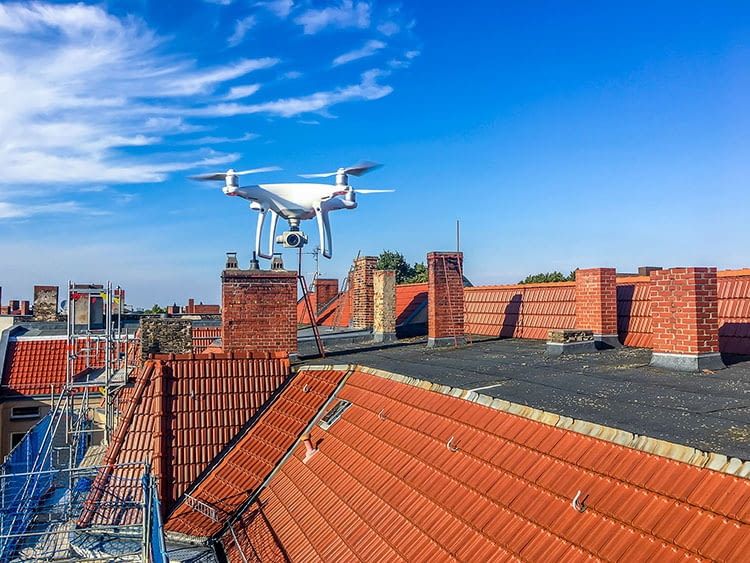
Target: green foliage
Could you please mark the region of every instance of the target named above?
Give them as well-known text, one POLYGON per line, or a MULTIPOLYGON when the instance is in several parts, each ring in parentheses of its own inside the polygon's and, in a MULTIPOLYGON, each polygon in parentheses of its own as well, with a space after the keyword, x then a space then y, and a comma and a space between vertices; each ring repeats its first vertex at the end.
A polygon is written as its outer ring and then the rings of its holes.
POLYGON ((376 269, 381 270, 394 270, 396 273, 396 284, 415 283, 427 282, 427 268, 424 263, 416 263, 410 266, 401 253, 394 251, 383 251, 379 256, 376 265, 376 269))
POLYGON ((154 304, 151 308, 144 311, 145 314, 159 314, 166 313, 166 309, 161 308, 158 304, 154 304))
POLYGON ((520 284, 532 284, 539 283, 558 282, 575 281, 575 269, 567 276, 558 271, 536 274, 527 276, 524 280, 518 282, 520 284))

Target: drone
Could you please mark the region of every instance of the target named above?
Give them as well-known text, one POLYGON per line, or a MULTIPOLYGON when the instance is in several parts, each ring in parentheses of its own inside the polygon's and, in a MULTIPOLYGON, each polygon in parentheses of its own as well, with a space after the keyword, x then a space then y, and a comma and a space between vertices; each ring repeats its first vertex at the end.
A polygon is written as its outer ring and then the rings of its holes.
POLYGON ((318 226, 321 254, 329 260, 332 256, 332 240, 329 213, 341 209, 355 209, 357 205, 356 194, 388 193, 396 190, 356 189, 349 185, 348 176, 360 176, 382 165, 371 162, 361 162, 353 166, 341 168, 334 172, 299 175, 304 178, 326 178, 335 176, 335 184, 313 183, 282 183, 239 186, 239 176, 250 174, 280 170, 276 167, 266 167, 240 171, 232 169, 222 172, 197 175, 190 178, 201 181, 224 181, 223 193, 228 196, 239 197, 250 201, 250 208, 259 212, 255 240, 255 256, 267 259, 272 259, 275 242, 281 244, 286 248, 302 248, 308 241, 307 236, 299 229, 301 221, 315 218, 318 226), (271 221, 267 252, 262 252, 262 234, 267 217, 271 221), (289 229, 276 238, 276 231, 279 217, 288 221, 289 229))

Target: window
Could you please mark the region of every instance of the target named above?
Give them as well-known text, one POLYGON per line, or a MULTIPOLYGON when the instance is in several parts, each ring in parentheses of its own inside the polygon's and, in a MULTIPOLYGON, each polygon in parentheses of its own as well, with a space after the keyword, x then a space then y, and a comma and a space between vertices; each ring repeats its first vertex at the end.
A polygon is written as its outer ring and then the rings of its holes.
POLYGON ((14 407, 11 409, 11 413, 10 420, 29 420, 36 419, 40 418, 40 406, 35 406, 33 407, 14 407))
POLYGON ((24 432, 18 432, 16 433, 11 433, 10 440, 11 449, 15 448, 23 439, 26 435, 26 433, 24 432))
POLYGON ((339 400, 328 412, 321 420, 319 424, 323 430, 328 430, 343 414, 351 405, 351 402, 344 400, 339 400))

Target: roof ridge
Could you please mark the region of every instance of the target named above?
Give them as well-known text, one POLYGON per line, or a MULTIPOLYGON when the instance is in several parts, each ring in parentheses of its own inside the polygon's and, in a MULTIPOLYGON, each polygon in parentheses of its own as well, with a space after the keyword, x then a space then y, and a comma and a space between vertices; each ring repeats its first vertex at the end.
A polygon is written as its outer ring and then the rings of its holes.
MULTIPOLYGON (((750 460, 743 460, 716 452, 708 452, 689 446, 630 432, 620 429, 566 416, 464 389, 435 383, 430 381, 406 376, 360 365, 349 365, 345 367, 364 373, 481 404, 490 408, 540 422, 553 427, 570 430, 574 432, 668 459, 746 479, 750 479, 750 460)), ((307 365, 299 367, 298 372, 313 369, 343 369, 341 365, 320 366, 307 365)))

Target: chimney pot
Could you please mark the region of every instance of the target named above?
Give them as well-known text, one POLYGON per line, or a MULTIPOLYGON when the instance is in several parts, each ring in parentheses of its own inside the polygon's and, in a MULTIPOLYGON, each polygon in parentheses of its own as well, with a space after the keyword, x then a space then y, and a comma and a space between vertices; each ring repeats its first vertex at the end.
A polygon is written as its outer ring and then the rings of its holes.
POLYGON ((301 435, 300 440, 305 446, 305 455, 303 459, 303 463, 307 463, 318 451, 313 445, 311 439, 311 435, 308 433, 301 435))
POLYGON ((238 267, 237 256, 237 252, 226 252, 226 269, 237 269, 238 267))

